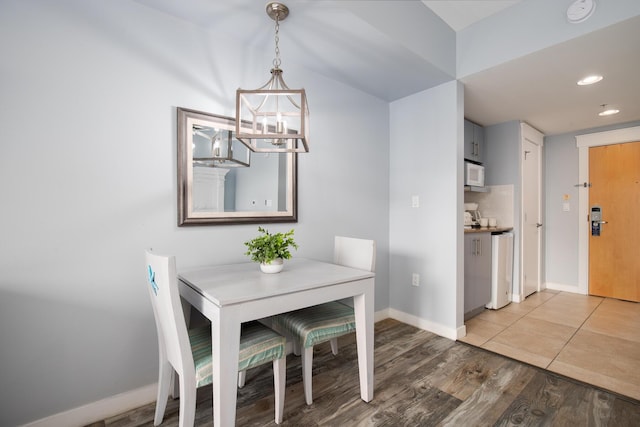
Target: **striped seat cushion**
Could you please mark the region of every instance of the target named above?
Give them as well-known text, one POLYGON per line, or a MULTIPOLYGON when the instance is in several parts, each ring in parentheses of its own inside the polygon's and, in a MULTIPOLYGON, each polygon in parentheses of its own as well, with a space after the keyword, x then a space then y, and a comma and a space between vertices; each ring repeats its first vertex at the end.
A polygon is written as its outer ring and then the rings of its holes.
MULTIPOLYGON (((272 330, 256 321, 242 324, 241 331, 238 371, 243 371, 285 356, 285 338, 272 330)), ((212 383, 212 357, 211 330, 210 326, 206 326, 189 330, 189 337, 193 354, 196 372, 196 379, 198 387, 212 383)))
POLYGON ((356 330, 355 320, 353 308, 339 302, 335 301, 278 315, 273 318, 273 327, 285 333, 298 338, 304 347, 311 347, 315 345, 349 333, 356 330))

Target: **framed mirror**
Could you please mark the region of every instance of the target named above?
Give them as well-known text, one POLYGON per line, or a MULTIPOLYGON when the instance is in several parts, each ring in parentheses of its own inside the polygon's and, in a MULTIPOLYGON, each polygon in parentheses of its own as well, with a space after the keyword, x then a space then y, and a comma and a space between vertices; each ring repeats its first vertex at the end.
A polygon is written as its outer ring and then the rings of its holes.
POLYGON ((297 222, 297 153, 253 153, 243 144, 235 138, 235 119, 177 107, 178 177, 178 226, 226 224, 282 222, 297 222))

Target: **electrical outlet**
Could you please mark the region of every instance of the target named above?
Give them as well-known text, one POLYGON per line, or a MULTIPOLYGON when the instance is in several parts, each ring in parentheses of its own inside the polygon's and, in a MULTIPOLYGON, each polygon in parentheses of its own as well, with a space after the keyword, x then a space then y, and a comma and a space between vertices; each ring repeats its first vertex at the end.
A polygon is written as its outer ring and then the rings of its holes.
POLYGON ((413 273, 412 278, 412 286, 414 286, 418 287, 420 283, 420 278, 419 274, 415 273, 413 273))

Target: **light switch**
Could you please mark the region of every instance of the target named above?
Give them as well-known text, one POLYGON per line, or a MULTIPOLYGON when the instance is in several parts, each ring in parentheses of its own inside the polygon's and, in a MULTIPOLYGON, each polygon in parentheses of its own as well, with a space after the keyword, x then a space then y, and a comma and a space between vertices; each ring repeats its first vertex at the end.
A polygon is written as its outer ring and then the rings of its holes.
POLYGON ((570 210, 570 203, 568 202, 564 202, 562 206, 562 210, 565 212, 569 212, 570 210))
POLYGON ((412 198, 412 208, 418 208, 419 206, 419 196, 417 195, 413 195, 412 198))

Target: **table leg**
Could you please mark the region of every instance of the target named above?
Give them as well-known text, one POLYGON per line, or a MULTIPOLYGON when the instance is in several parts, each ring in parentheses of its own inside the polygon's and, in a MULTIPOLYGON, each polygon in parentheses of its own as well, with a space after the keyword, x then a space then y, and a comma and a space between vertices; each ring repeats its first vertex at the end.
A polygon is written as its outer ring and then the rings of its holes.
POLYGON ((371 283, 370 289, 363 294, 354 296, 354 309, 356 324, 356 332, 358 360, 361 397, 365 402, 369 402, 373 399, 374 385, 374 300, 373 279, 368 279, 371 283))
POLYGON ((234 426, 235 422, 237 394, 237 381, 241 323, 238 318, 233 312, 227 313, 222 310, 217 312, 216 319, 212 321, 212 338, 213 348, 212 352, 213 360, 213 425, 217 427, 234 426))

